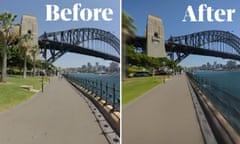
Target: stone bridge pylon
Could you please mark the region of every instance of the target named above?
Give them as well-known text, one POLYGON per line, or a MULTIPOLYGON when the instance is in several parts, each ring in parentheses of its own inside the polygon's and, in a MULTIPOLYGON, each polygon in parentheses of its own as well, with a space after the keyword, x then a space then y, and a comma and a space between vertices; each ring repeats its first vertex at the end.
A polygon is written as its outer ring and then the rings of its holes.
POLYGON ((149 15, 148 18, 146 30, 146 36, 147 40, 146 47, 146 54, 151 57, 166 57, 165 43, 164 34, 164 29, 162 20, 158 17, 157 16, 149 15))

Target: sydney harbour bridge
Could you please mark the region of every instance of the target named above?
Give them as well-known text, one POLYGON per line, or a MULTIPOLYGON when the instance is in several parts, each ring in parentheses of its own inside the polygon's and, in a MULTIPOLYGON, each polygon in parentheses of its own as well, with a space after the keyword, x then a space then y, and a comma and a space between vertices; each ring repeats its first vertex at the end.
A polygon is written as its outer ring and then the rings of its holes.
POLYGON ((234 34, 228 31, 218 30, 207 30, 179 36, 172 36, 166 40, 164 38, 164 31, 161 19, 154 16, 149 16, 148 21, 146 32, 146 37, 141 36, 137 36, 128 40, 127 43, 137 48, 141 48, 145 54, 149 56, 156 57, 163 57, 169 55, 171 59, 178 63, 179 63, 189 55, 199 55, 216 57, 235 60, 240 60, 240 38, 234 34))
POLYGON ((120 42, 118 38, 114 35, 111 33, 107 31, 95 28, 80 28, 76 29, 72 29, 55 32, 45 33, 40 36, 38 42, 39 40, 39 45, 42 50, 43 54, 45 58, 48 50, 50 51, 50 57, 47 58, 48 63, 49 62, 53 62, 59 58, 66 53, 69 52, 87 55, 102 58, 107 60, 111 60, 119 63, 120 61, 120 42))

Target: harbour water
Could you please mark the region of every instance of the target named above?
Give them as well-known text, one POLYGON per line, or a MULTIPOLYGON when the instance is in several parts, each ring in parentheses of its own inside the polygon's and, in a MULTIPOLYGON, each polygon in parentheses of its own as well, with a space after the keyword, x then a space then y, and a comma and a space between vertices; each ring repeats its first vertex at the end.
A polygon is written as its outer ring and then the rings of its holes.
POLYGON ((199 84, 201 89, 205 94, 212 102, 215 106, 224 116, 238 133, 240 134, 240 71, 198 71, 193 73, 195 78, 199 84))
POLYGON ((90 90, 97 94, 99 96, 100 96, 110 104, 114 106, 116 108, 114 109, 120 110, 120 77, 119 73, 105 74, 86 73, 74 73, 70 74, 67 74, 66 77, 70 80, 81 86, 90 90))

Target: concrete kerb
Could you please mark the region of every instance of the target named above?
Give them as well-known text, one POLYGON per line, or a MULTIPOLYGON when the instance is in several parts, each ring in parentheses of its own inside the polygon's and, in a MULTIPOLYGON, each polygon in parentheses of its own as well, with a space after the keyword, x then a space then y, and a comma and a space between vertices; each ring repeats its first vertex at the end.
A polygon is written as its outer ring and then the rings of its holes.
POLYGON ((190 80, 190 84, 191 84, 193 89, 195 93, 205 114, 209 124, 211 125, 212 129, 213 132, 217 141, 224 143, 229 143, 227 144, 235 143, 239 143, 240 141, 240 137, 237 133, 225 118, 217 109, 212 103, 202 92, 199 88, 196 83, 190 80))
POLYGON ((191 92, 192 99, 194 106, 195 110, 198 120, 201 130, 204 140, 206 144, 217 144, 217 142, 210 126, 205 115, 201 106, 198 99, 196 94, 193 89, 192 85, 190 83, 189 78, 187 82, 189 88, 190 94, 191 92))
POLYGON ((112 128, 118 135, 119 137, 120 133, 120 112, 114 111, 112 106, 107 104, 106 101, 105 101, 95 94, 80 86, 71 81, 67 81, 71 84, 77 89, 93 103, 97 108, 104 116, 106 119, 110 124, 112 128))

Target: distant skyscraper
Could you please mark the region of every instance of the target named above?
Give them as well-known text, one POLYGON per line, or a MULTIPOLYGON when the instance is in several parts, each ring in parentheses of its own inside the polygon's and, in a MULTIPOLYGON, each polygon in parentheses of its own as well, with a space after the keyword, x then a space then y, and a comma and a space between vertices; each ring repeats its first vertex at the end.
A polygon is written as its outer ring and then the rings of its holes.
POLYGON ((146 33, 147 41, 147 55, 153 57, 166 57, 165 43, 164 36, 164 29, 162 21, 160 18, 152 15, 149 15, 148 18, 147 29, 146 33))

